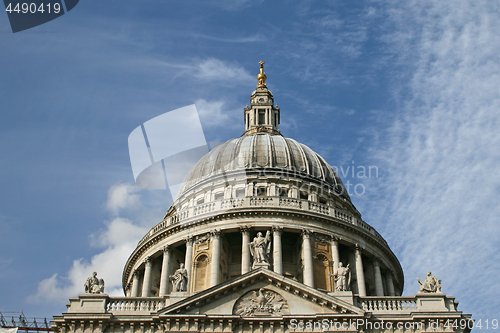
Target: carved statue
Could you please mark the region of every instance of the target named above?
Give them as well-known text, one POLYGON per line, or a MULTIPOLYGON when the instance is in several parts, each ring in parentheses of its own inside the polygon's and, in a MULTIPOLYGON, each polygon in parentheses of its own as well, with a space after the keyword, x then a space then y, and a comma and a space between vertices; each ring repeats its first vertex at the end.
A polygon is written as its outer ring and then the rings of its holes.
POLYGON ((342 262, 340 262, 338 267, 334 274, 329 274, 330 277, 334 277, 335 281, 335 290, 338 291, 346 291, 349 289, 351 280, 350 264, 349 264, 345 267, 344 268, 342 262))
POLYGON ((180 268, 175 271, 173 275, 169 276, 172 283, 173 291, 176 292, 182 292, 187 291, 187 286, 188 276, 187 271, 184 267, 184 263, 180 263, 180 268))
POLYGON ((423 282, 417 277, 417 280, 420 285, 420 289, 419 292, 430 293, 440 293, 441 291, 441 280, 438 280, 434 275, 433 276, 429 270, 425 279, 423 282))
POLYGON ((253 270, 260 264, 267 264, 269 267, 269 255, 271 247, 271 239, 270 232, 268 229, 264 238, 261 232, 257 232, 257 237, 255 237, 253 241, 249 244, 251 253, 253 258, 253 270))
POLYGON ((85 283, 84 285, 85 289, 85 293, 96 294, 104 293, 104 280, 102 279, 98 279, 97 277, 97 273, 93 271, 93 276, 88 278, 85 283))

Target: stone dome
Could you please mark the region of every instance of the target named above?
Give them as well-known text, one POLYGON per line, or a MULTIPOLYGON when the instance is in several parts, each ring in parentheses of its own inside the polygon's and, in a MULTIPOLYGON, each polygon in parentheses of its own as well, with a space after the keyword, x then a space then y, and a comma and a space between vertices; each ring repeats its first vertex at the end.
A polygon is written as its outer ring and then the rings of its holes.
POLYGON ((318 154, 308 147, 292 139, 267 133, 258 133, 253 135, 246 135, 228 141, 216 147, 202 158, 190 171, 185 178, 179 191, 180 196, 194 186, 206 179, 223 174, 228 174, 234 171, 248 171, 252 169, 262 169, 272 171, 280 171, 285 174, 314 181, 331 188, 335 194, 350 201, 349 196, 340 178, 333 168, 318 154))
POLYGON ((125 265, 123 276, 123 289, 130 297, 175 296, 177 292, 197 293, 261 268, 272 270, 282 277, 322 291, 333 292, 338 289, 331 275, 337 264, 350 265, 356 273, 351 290, 361 297, 372 296, 401 295, 404 284, 404 278, 400 263, 383 238, 374 228, 364 221, 352 202, 338 174, 321 156, 305 145, 283 136, 279 128, 280 111, 262 76, 259 84, 250 97, 250 103, 243 111, 245 125, 243 135, 215 147, 190 169, 179 188, 178 195, 160 222, 150 229, 138 244, 125 265), (252 253, 252 236, 273 245, 272 256, 269 249, 258 256, 252 253), (185 269, 188 283, 179 288, 170 283, 169 277, 180 269, 185 269), (182 263, 185 268, 176 268, 182 263))

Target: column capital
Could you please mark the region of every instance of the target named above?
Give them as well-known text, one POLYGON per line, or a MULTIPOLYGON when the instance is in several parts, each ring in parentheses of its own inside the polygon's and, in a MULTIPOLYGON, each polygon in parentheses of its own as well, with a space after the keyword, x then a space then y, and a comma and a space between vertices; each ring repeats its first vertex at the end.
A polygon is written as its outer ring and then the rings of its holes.
POLYGON ((244 225, 245 226, 240 227, 240 232, 243 234, 250 234, 250 228, 248 226, 244 225))
POLYGON ((221 229, 216 229, 210 232, 212 237, 216 238, 220 238, 221 234, 221 229))
POLYGON ((145 264, 146 262, 146 264, 151 262, 151 256, 147 256, 143 261, 145 264))
POLYGON ((164 253, 168 253, 171 249, 169 245, 167 245, 163 247, 162 250, 164 253))
POLYGON ((312 236, 314 232, 312 230, 308 229, 302 229, 302 233, 301 233, 304 238, 308 238, 308 239, 312 236))
POLYGON ((185 239, 187 247, 188 246, 192 246, 194 241, 194 240, 193 236, 187 236, 185 239))
POLYGON ((358 244, 355 244, 355 248, 356 254, 357 254, 361 255, 361 251, 364 249, 358 244))
POLYGON ((332 244, 337 243, 339 243, 337 242, 341 240, 341 238, 339 237, 334 235, 330 235, 331 242, 332 244))
POLYGON ((273 224, 272 229, 273 233, 279 235, 281 235, 283 230, 283 227, 274 225, 273 224))
POLYGON ((134 277, 138 277, 139 272, 137 271, 139 270, 135 269, 132 271, 132 276, 134 277))
POLYGON ((378 257, 374 257, 373 260, 374 265, 381 267, 380 266, 380 259, 378 257))

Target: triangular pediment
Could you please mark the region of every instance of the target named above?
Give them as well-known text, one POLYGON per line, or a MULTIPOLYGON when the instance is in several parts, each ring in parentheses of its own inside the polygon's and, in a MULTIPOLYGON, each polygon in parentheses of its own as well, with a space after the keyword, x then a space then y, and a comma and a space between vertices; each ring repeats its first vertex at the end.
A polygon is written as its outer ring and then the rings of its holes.
POLYGON ((334 296, 325 293, 266 269, 257 269, 249 272, 236 278, 226 281, 218 285, 200 292, 168 306, 158 312, 157 315, 176 314, 238 315, 245 316, 257 316, 265 310, 276 315, 294 315, 299 314, 304 315, 321 313, 326 314, 349 314, 364 315, 363 310, 334 296))

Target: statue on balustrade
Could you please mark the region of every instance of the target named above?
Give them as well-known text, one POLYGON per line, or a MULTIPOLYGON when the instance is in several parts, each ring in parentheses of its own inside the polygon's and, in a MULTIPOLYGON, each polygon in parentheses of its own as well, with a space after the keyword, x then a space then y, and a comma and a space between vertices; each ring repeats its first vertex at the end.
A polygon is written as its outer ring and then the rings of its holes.
POLYGON ((87 279, 85 284, 84 285, 85 289, 85 293, 93 294, 97 294, 104 293, 104 280, 102 279, 98 279, 97 277, 97 273, 93 271, 93 276, 87 279))
POLYGON ((417 277, 417 280, 420 285, 420 289, 419 292, 428 293, 440 293, 441 291, 441 280, 438 280, 434 275, 433 276, 429 270, 425 279, 423 282, 417 277))
POLYGON ((171 290, 174 292, 183 292, 187 291, 187 287, 188 277, 187 271, 184 266, 184 263, 180 263, 180 268, 175 271, 173 275, 170 276, 170 281, 171 279, 173 289, 171 290))
POLYGON ((351 279, 350 264, 349 264, 345 267, 343 267, 343 263, 341 262, 340 261, 338 269, 333 274, 329 273, 330 277, 334 277, 335 285, 335 290, 338 291, 348 291, 350 287, 351 279))
POLYGON ((271 240, 270 231, 268 230, 265 237, 263 237, 262 233, 258 231, 257 235, 251 243, 249 243, 250 249, 251 254, 253 258, 253 262, 252 269, 255 269, 261 267, 269 268, 270 263, 269 262, 269 256, 271 248, 271 240))

